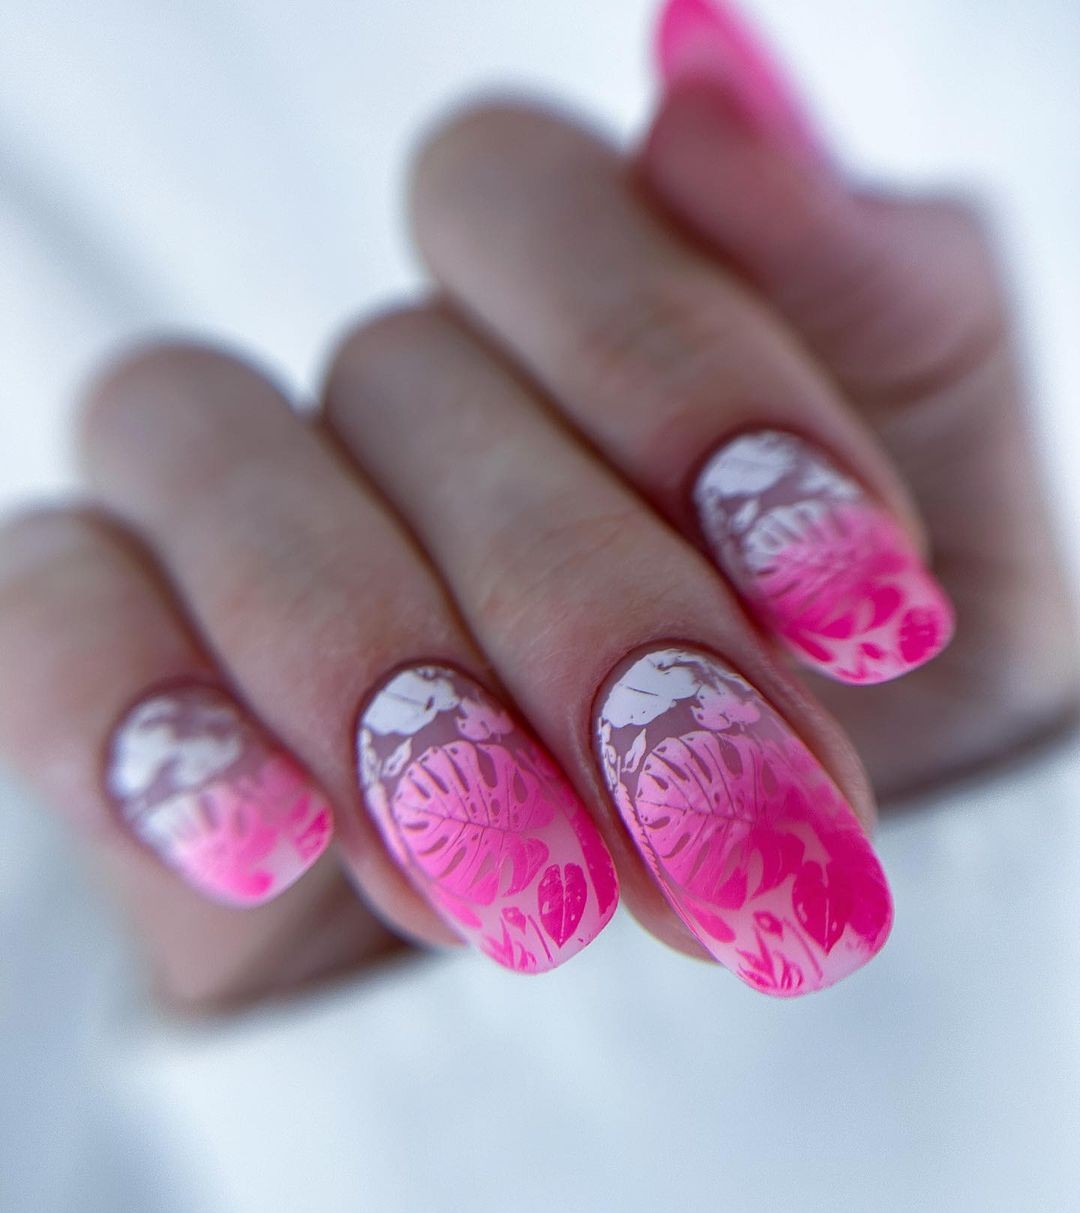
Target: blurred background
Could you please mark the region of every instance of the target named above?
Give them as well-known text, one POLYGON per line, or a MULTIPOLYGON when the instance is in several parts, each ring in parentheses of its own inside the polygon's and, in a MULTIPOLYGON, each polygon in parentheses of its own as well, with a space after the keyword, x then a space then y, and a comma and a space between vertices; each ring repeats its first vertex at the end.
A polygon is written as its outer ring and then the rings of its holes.
MULTIPOLYGON (((0 782, 0 1208, 5 1213, 201 1213, 598 1210, 1076 1210, 1080 1196, 1080 757, 1062 750, 992 783, 970 785, 886 823, 879 844, 897 896, 897 930, 881 958, 842 986, 793 1005, 761 999, 724 974, 659 949, 624 914, 581 961, 538 981, 518 980, 477 957, 456 957, 209 1028, 177 1027, 148 1011, 126 945, 80 875, 73 844, 43 810, 0 782)), ((313 389, 324 353, 350 317, 420 284, 401 221, 403 178, 417 133, 466 94, 504 89, 554 95, 590 111, 629 144, 654 102, 646 49, 654 5, 644 0, 418 0, 306 0, 187 0, 182 4, 5 0, 0 5, 0 506, 68 489, 66 422, 78 381, 119 342, 162 328, 226 338, 250 350, 302 394, 313 389)), ((1080 556, 1080 242, 1075 63, 1080 55, 1080 9, 1070 0, 816 0, 758 0, 747 5, 804 82, 843 157, 867 176, 962 186, 990 200, 1012 266, 1031 358, 1041 436, 1068 552, 1080 556)))

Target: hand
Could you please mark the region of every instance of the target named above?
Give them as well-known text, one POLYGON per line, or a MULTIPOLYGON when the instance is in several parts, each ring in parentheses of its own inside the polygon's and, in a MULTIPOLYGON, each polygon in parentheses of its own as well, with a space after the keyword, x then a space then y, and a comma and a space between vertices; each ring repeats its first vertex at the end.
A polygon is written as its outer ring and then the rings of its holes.
MULTIPOLYGON (((212 351, 168 346, 127 359, 100 381, 84 411, 81 449, 102 514, 47 513, 12 524, 0 545, 0 743, 51 801, 80 810, 147 940, 167 996, 200 1007, 256 997, 362 964, 394 940, 350 898, 337 864, 397 934, 438 944, 462 935, 510 968, 547 969, 585 946, 614 911, 613 859, 627 903, 662 941, 722 961, 757 988, 785 996, 831 983, 879 950, 891 920, 887 889, 864 833, 874 813, 868 787, 846 737, 781 667, 782 651, 848 681, 902 680, 843 690, 867 715, 848 713, 880 776, 903 784, 972 759, 993 728, 950 706, 974 684, 934 680, 950 625, 949 602, 919 558, 918 504, 925 459, 898 473, 893 451, 889 389, 910 385, 896 416, 959 416, 969 364, 934 326, 917 341, 911 330, 951 279, 926 272, 888 281, 875 322, 873 283, 909 264, 875 226, 902 209, 854 200, 822 161, 735 120, 698 71, 674 87, 639 167, 650 191, 711 240, 711 253, 689 245, 657 212, 610 149, 561 120, 527 109, 484 110, 453 123, 421 156, 413 199, 419 239, 450 301, 389 315, 350 336, 330 369, 319 424, 303 423, 255 369, 212 351), (878 732, 916 700, 953 738, 914 761, 878 732), (801 241, 769 259, 792 219, 821 238, 832 329, 811 289, 801 241), (693 212, 690 172, 708 169, 745 190, 707 188, 712 205, 693 212), (241 914, 199 901, 174 874, 218 900, 264 905, 241 914), (843 198, 862 219, 827 226, 843 198), (338 846, 326 852, 333 802, 338 846)), ((997 570, 1002 595, 1029 610, 990 661, 1031 660, 1036 603, 997 570)), ((1050 718, 1075 694, 1064 641, 1042 699, 1016 714, 1024 725, 1050 718)), ((964 639, 974 576, 957 559, 951 574, 964 639)), ((990 448, 1014 477, 1025 446, 990 448)), ((1033 475, 1009 500, 1031 521, 1033 475)), ((932 538, 952 531, 930 511, 932 538)))
POLYGON ((731 10, 704 0, 673 0, 660 23, 658 49, 668 93, 639 163, 641 182, 675 222, 719 260, 738 270, 789 325, 878 441, 917 507, 936 572, 956 606, 959 626, 954 643, 918 676, 858 691, 812 679, 813 690, 853 738, 880 798, 891 798, 1009 758, 1033 744, 1075 727, 1079 688, 1075 624, 1020 375, 1006 291, 988 229, 978 210, 960 199, 903 195, 854 185, 829 157, 780 72, 731 10))

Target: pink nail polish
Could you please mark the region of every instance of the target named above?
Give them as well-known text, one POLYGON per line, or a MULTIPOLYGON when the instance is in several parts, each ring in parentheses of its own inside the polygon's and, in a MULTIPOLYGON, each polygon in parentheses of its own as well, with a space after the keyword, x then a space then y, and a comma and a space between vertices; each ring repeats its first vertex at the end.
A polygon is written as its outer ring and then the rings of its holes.
POLYGON ((800 438, 781 432, 759 431, 741 435, 718 450, 703 467, 693 493, 700 524, 713 556, 765 625, 784 639, 802 663, 847 684, 874 684, 894 679, 929 661, 944 649, 954 632, 952 604, 898 524, 854 480, 839 471, 828 458, 800 438))
POLYGON ((858 820, 822 767, 771 706, 741 677, 705 652, 672 646, 625 660, 602 690, 596 728, 602 771, 624 822, 671 906, 708 951, 755 989, 779 997, 790 997, 828 987, 868 962, 884 945, 892 922, 892 901, 883 871, 858 820))
POLYGON ((195 888, 212 899, 237 906, 253 906, 271 899, 295 882, 325 850, 333 834, 332 809, 306 773, 222 691, 207 685, 191 684, 162 689, 133 708, 116 727, 110 748, 107 770, 107 788, 128 828, 195 888))
POLYGON ((723 92, 737 107, 745 122, 760 134, 788 147, 824 159, 817 133, 794 94, 783 71, 757 35, 731 5, 715 0, 670 0, 661 12, 656 31, 656 55, 662 78, 668 86, 696 79, 723 92))
POLYGON ((548 756, 480 686, 453 668, 413 667, 396 674, 375 695, 361 717, 358 733, 358 764, 362 791, 389 849, 419 891, 451 927, 501 965, 520 972, 543 972, 558 966, 590 943, 614 915, 619 890, 612 860, 589 813, 548 756))

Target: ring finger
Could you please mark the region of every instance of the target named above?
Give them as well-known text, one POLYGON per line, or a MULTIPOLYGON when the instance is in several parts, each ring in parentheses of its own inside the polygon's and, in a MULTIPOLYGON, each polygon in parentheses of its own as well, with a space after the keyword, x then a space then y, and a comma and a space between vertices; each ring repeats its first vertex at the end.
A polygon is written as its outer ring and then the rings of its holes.
POLYGON ((487 667, 455 619, 438 581, 397 523, 315 430, 299 418, 263 376, 236 360, 203 348, 160 348, 129 360, 99 385, 84 416, 84 461, 98 493, 155 551, 212 652, 253 709, 312 771, 337 805, 338 837, 347 865, 370 902, 394 925, 421 939, 446 943, 461 935, 510 968, 534 971, 551 968, 586 945, 612 917, 618 892, 609 858, 590 818, 561 775, 516 719, 484 689, 487 667), (358 806, 353 727, 361 704, 373 738, 360 755, 361 771, 394 773, 396 792, 383 803, 368 799, 375 822, 358 806))

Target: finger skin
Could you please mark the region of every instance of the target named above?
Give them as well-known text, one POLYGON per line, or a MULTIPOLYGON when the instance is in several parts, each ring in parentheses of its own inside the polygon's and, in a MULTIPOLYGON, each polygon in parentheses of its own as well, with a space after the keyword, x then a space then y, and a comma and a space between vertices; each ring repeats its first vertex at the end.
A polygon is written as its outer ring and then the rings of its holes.
POLYGON ((686 495, 694 471, 724 435, 758 426, 798 432, 812 423, 822 445, 859 473, 915 534, 919 527, 904 488, 866 429, 851 417, 816 364, 741 279, 698 256, 630 190, 626 165, 602 139, 545 109, 506 104, 480 107, 457 116, 429 138, 415 159, 411 193, 412 220, 419 249, 458 307, 519 357, 540 379, 569 417, 669 515, 690 531, 693 521, 686 495))
POLYGON ((252 907, 275 897, 299 879, 327 848, 333 835, 333 812, 312 778, 235 697, 125 538, 89 517, 56 513, 8 525, 4 546, 4 633, 7 682, 0 733, 15 761, 40 781, 59 804, 76 806, 72 820, 86 830, 136 838, 198 891, 225 904, 252 907))
POLYGON ((672 82, 638 156, 637 172, 656 202, 752 282, 827 366, 848 397, 866 409, 915 394, 920 387, 960 375, 1000 342, 1007 322, 995 266, 977 213, 953 199, 901 199, 857 191, 832 165, 791 155, 766 135, 746 128, 725 91, 699 78, 672 82))
MULTIPOLYGON (((776 839, 774 824, 799 805, 835 803, 858 868, 867 870, 878 910, 888 902, 883 878, 864 835, 873 810, 856 760, 835 728, 780 673, 736 604, 700 558, 561 425, 511 372, 448 312, 434 306, 389 315, 349 337, 332 366, 325 395, 326 417, 384 493, 405 516, 449 585, 462 614, 518 702, 589 804, 596 805, 610 850, 615 854, 628 904, 651 930, 675 943, 674 926, 757 988, 784 995, 819 988, 842 975, 841 954, 867 960, 883 943, 889 918, 877 916, 865 939, 823 937, 822 949, 839 948, 828 963, 810 947, 798 974, 755 982, 738 957, 749 947, 761 947, 765 970, 784 971, 777 955, 789 947, 790 936, 758 940, 757 840, 737 855, 728 845, 744 828, 724 832, 729 813, 776 839), (637 723, 642 704, 660 702, 652 690, 613 689, 612 678, 634 652, 691 708, 700 713, 702 762, 663 809, 639 782, 682 743, 683 716, 658 723, 650 756, 632 738, 623 757, 609 760, 605 729, 615 720, 637 723), (794 754, 792 769, 818 772, 834 801, 808 789, 787 799, 773 775, 781 752, 794 754), (746 748, 745 785, 724 777, 713 758, 727 752, 732 731, 746 748), (630 707, 600 710, 617 690, 630 707), (744 923, 743 935, 722 914, 744 923), (734 885, 718 879, 739 872, 734 885)), ((819 832, 800 807, 799 842, 761 844, 801 869, 819 862, 803 850, 819 832)), ((767 864, 778 897, 791 899, 795 868, 767 864)), ((661 774, 654 786, 676 787, 661 774)))
MULTIPOLYGON (((453 719, 462 729, 461 749, 491 757, 496 750, 512 768, 531 762, 535 745, 516 716, 501 739, 471 737, 467 730, 490 674, 451 610, 441 586, 403 529, 316 429, 296 415, 267 380, 237 359, 204 348, 172 346, 131 357, 97 385, 86 408, 82 431, 84 462, 99 494, 150 540, 219 659, 247 698, 330 789, 339 807, 339 838, 350 869, 373 906, 397 928, 428 942, 472 942, 497 961, 519 971, 544 971, 572 957, 606 925, 616 905, 589 883, 572 919, 538 918, 540 938, 533 933, 529 913, 555 884, 547 869, 583 842, 566 839, 561 823, 575 812, 574 797, 553 767, 531 788, 528 814, 516 815, 488 795, 482 762, 466 794, 428 797, 425 819, 438 819, 437 843, 420 854, 415 832, 396 830, 397 798, 386 815, 372 817, 358 786, 357 716, 370 699, 388 694, 388 681, 402 669, 453 668, 469 676, 453 719), (527 865, 509 863, 519 852, 529 855, 527 865)), ((407 746, 383 757, 405 765, 410 781, 426 755, 407 746)), ((596 829, 586 817, 580 836, 596 829)))
MULTIPOLYGON (((696 0, 673 0, 666 17, 665 94, 636 163, 636 177, 653 204, 697 241, 707 256, 737 269, 792 326, 880 437, 917 501, 933 545, 935 569, 957 608, 958 638, 943 656, 913 677, 853 701, 841 686, 820 686, 818 692, 848 727, 881 793, 897 795, 988 764, 1058 730, 1075 708, 1078 662, 1074 620, 1056 529, 1039 462, 991 224, 969 198, 860 188, 833 158, 804 156, 774 124, 748 121, 741 42, 726 29, 734 18, 696 0)), ((770 87, 791 105, 792 85, 774 75, 770 87)))
POLYGON ((345 888, 334 855, 327 852, 291 890, 241 914, 198 893, 137 838, 107 793, 107 754, 116 721, 155 687, 184 684, 212 685, 221 678, 176 608, 151 562, 132 537, 94 509, 39 509, 7 521, 0 530, 0 667, 4 672, 0 706, 0 751, 6 764, 72 827, 106 894, 120 903, 148 963, 157 995, 172 1008, 204 1012, 311 981, 320 975, 356 965, 387 948, 390 938, 345 888), (331 937, 318 927, 332 911, 337 926, 331 937))
POLYGON ((687 534, 700 540, 756 617, 802 663, 841 681, 866 685, 895 678, 936 657, 952 637, 952 608, 922 559, 909 505, 893 471, 863 423, 789 329, 737 275, 694 252, 655 216, 629 185, 623 163, 599 141, 552 114, 511 107, 488 107, 456 120, 423 150, 415 176, 414 206, 418 238, 428 260, 457 303, 521 358, 575 424, 687 534))

